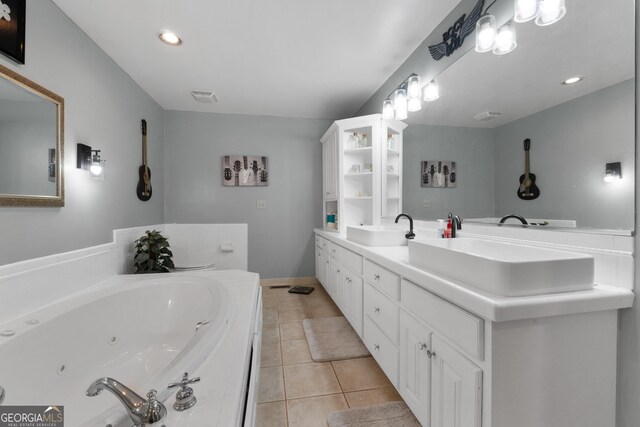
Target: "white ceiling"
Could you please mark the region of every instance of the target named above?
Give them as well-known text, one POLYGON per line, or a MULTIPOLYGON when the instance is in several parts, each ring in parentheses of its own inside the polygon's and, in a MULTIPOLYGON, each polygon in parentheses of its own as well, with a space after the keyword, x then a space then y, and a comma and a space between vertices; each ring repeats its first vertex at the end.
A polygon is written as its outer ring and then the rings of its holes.
POLYGON ((53 0, 57 5, 155 100, 165 109, 243 114, 334 119, 352 116, 457 4, 457 0, 324 0, 320 1, 290 0, 191 0, 187 1, 153 0, 53 0), (175 31, 185 41, 181 47, 167 46, 159 41, 158 33, 164 30, 175 31), (189 93, 193 90, 216 92, 219 104, 197 104, 189 93))
POLYGON ((440 98, 432 103, 424 104, 421 111, 409 114, 408 123, 474 127, 496 127, 564 102, 634 77, 635 49, 634 0, 610 0, 603 2, 576 0, 566 0, 567 12, 562 21, 547 27, 538 27, 532 22, 515 24, 518 46, 514 52, 501 56, 471 51, 453 64, 439 76, 440 98), (501 116, 493 120, 482 122, 473 119, 474 116, 485 111, 500 112, 501 116), (573 76, 583 76, 585 80, 574 85, 561 85, 562 81, 573 76))

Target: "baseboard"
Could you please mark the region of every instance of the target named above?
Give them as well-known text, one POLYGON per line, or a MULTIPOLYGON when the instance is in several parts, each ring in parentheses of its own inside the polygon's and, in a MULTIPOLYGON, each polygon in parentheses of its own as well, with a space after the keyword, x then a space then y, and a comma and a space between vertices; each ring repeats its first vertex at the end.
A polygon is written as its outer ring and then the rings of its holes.
POLYGON ((314 277, 295 277, 291 278, 278 278, 260 279, 260 285, 262 286, 285 285, 289 285, 293 286, 298 285, 320 285, 319 281, 314 277))

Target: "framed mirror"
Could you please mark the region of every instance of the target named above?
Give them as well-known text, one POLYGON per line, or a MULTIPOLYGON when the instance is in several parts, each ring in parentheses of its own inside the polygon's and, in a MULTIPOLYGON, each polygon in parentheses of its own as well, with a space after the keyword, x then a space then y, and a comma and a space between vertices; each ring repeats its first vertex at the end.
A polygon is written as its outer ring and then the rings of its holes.
POLYGON ((64 207, 63 145, 64 119, 64 102, 63 98, 7 68, 0 65, 0 206, 29 207, 64 207))
MULTIPOLYGON (((522 216, 534 229, 569 228, 592 232, 630 235, 634 230, 635 136, 635 12, 633 0, 610 0, 604 10, 598 3, 566 0, 567 12, 562 20, 547 27, 536 26, 533 21, 516 24, 517 48, 504 56, 476 52, 473 48, 437 76, 441 98, 424 104, 421 111, 409 114, 408 126, 404 134, 404 157, 403 196, 404 210, 415 218, 428 219, 445 218, 450 211, 464 218, 468 222, 497 223, 504 217, 512 214, 522 216), (439 169, 423 171, 420 161, 456 163, 455 188, 424 188, 423 181, 430 182, 439 169), (519 196, 523 186, 520 179, 526 172, 527 151, 529 155, 529 172, 535 175, 538 194, 519 196), (610 164, 621 165, 621 179, 611 182, 604 178, 610 164), (581 79, 571 85, 564 81, 572 77, 581 79)), ((512 16, 513 0, 497 3, 494 7, 504 6, 512 16)), ((505 225, 522 226, 517 218, 508 218, 505 225)))

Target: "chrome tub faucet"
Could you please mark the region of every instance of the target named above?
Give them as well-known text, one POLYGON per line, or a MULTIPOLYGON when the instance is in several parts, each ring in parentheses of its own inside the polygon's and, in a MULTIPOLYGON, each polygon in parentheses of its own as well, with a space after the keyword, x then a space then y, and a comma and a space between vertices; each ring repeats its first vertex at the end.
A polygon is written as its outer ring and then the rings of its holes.
POLYGON ((147 393, 148 400, 146 400, 121 383, 114 379, 106 377, 103 377, 93 382, 86 391, 86 395, 90 397, 96 396, 106 389, 116 396, 126 408, 135 426, 142 427, 156 422, 163 418, 166 414, 166 409, 163 404, 156 399, 156 391, 152 390, 147 393))

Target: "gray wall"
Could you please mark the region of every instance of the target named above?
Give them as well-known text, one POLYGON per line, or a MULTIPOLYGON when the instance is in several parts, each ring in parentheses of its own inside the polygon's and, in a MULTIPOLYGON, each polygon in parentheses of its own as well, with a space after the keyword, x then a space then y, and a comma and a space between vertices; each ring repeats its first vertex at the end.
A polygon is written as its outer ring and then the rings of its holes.
POLYGON ((0 56, 0 64, 10 68, 65 98, 65 149, 64 158, 66 205, 62 208, 0 208, 0 265, 22 260, 99 244, 112 241, 112 229, 148 224, 162 223, 164 200, 162 138, 161 126, 162 110, 140 87, 49 0, 27 1, 26 66, 18 65, 0 56), (141 157, 140 118, 147 118, 149 125, 150 165, 152 172, 153 198, 145 203, 138 200, 135 191, 141 157), (101 150, 106 163, 106 177, 104 181, 91 180, 86 173, 75 169, 76 145, 79 141, 101 150))
POLYGON ((634 211, 632 203, 634 196, 634 127, 634 109, 635 81, 632 79, 595 92, 502 126, 495 129, 496 201, 496 217, 512 213, 519 213, 532 218, 575 219, 579 227, 634 229, 634 211), (524 157, 523 142, 525 138, 531 138, 531 170, 537 177, 536 183, 541 192, 540 198, 530 201, 523 201, 516 196, 520 176, 523 172, 524 157), (603 183, 603 176, 606 162, 622 161, 623 181, 611 184, 603 183))
POLYGON ((164 116, 166 198, 165 219, 167 223, 249 223, 249 270, 259 273, 263 278, 313 276, 315 271, 313 227, 321 227, 322 162, 320 138, 332 122, 325 120, 278 118, 271 117, 167 111, 164 116), (269 187, 237 188, 222 186, 222 156, 227 154, 266 155, 269 159, 269 187), (259 200, 266 200, 266 209, 258 210, 255 203, 259 200))
MULTIPOLYGON (((635 259, 635 299, 633 307, 621 311, 619 319, 618 353, 617 402, 617 427, 635 427, 640 426, 640 293, 638 286, 640 279, 640 241, 636 236, 634 249, 635 259)), ((640 163, 640 153, 638 149, 638 135, 640 135, 640 109, 636 109, 635 122, 636 140, 635 161, 640 163)), ((636 197, 635 202, 635 224, 640 223, 640 198, 636 197)), ((640 33, 636 31, 636 58, 640 57, 640 33)), ((636 3, 636 28, 640 19, 640 10, 636 3)), ((640 77, 640 69, 636 60, 636 82, 640 77)), ((640 188, 640 176, 635 176, 636 189, 640 188)), ((640 101, 640 97, 636 90, 635 95, 636 107, 640 101)))
POLYGON ((494 161, 493 132, 489 129, 415 125, 409 125, 403 134, 403 210, 416 218, 433 220, 446 218, 450 211, 465 217, 492 217, 494 212, 494 161), (422 188, 420 182, 422 160, 450 160, 456 162, 457 174, 457 186, 453 188, 422 188), (431 207, 423 208, 423 200, 429 200, 431 207))

